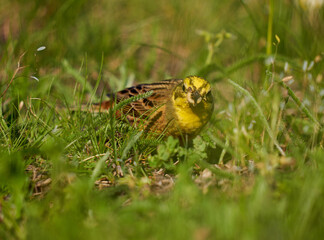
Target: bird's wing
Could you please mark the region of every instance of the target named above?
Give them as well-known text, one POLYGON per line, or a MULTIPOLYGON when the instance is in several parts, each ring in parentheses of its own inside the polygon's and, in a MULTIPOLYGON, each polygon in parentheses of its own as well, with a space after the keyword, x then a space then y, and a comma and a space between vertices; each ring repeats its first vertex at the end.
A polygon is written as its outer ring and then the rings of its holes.
POLYGON ((118 103, 126 99, 146 93, 153 90, 153 94, 148 97, 137 100, 130 103, 123 107, 121 112, 118 115, 122 114, 127 115, 131 118, 145 118, 149 116, 152 112, 161 107, 171 100, 171 96, 174 88, 183 81, 180 79, 175 80, 165 80, 160 82, 149 84, 142 84, 127 88, 116 93, 110 96, 111 100, 103 102, 99 105, 101 110, 106 110, 112 107, 116 103, 118 103))

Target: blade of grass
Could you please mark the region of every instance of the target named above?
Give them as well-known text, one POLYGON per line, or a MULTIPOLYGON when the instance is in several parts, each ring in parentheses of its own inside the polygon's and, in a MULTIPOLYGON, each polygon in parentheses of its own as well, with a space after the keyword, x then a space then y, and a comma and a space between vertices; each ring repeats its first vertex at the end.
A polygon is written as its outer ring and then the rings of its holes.
POLYGON ((295 103, 306 116, 312 120, 315 124, 318 129, 322 128, 321 124, 318 121, 311 113, 308 109, 298 98, 293 91, 284 81, 279 81, 280 85, 284 87, 288 92, 288 95, 292 98, 295 103))
POLYGON ((99 175, 102 168, 105 162, 108 158, 110 154, 110 153, 108 150, 105 155, 101 158, 100 159, 97 163, 93 171, 89 180, 89 188, 91 189, 93 185, 94 184, 96 179, 99 175))
POLYGON ((123 151, 121 159, 126 159, 126 157, 129 151, 132 147, 137 141, 143 133, 143 131, 141 131, 139 132, 134 135, 132 135, 126 146, 123 151))
POLYGON ((234 157, 238 159, 241 158, 238 155, 228 144, 224 143, 218 138, 214 135, 212 133, 208 132, 208 135, 214 143, 222 148, 223 148, 223 150, 227 152, 233 156, 234 157))
POLYGON ((274 135, 267 121, 266 117, 265 117, 261 108, 257 102, 251 94, 245 89, 230 79, 228 79, 228 82, 238 90, 243 93, 243 94, 249 98, 255 107, 258 113, 259 117, 261 121, 265 127, 268 134, 274 143, 274 144, 282 156, 285 156, 285 154, 274 135))
POLYGON ((73 68, 72 67, 66 59, 65 58, 62 62, 62 64, 67 73, 73 76, 77 82, 79 82, 83 87, 86 91, 91 92, 93 91, 93 89, 92 87, 86 80, 78 71, 73 68))
POLYGON ((206 168, 208 169, 217 176, 219 176, 221 178, 234 179, 236 176, 233 174, 217 168, 205 161, 200 159, 197 160, 197 161, 199 165, 200 165, 204 168, 206 168))
MULTIPOLYGON (((100 82, 102 78, 102 72, 104 61, 104 54, 102 53, 101 63, 98 76, 97 79, 95 87, 93 89, 89 102, 90 105, 92 101, 95 96, 97 90, 100 82)), ((102 97, 101 98, 102 100, 102 97)))
POLYGON ((268 21, 267 38, 266 53, 268 56, 272 54, 272 40, 273 22, 274 5, 274 1, 273 0, 269 0, 269 5, 268 3, 269 10, 268 21))

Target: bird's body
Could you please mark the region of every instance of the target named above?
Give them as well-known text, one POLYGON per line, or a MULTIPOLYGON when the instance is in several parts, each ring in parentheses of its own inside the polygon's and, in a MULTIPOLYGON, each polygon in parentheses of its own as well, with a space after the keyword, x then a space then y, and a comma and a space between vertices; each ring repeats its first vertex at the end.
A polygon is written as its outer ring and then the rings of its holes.
POLYGON ((128 104, 116 112, 117 117, 125 117, 131 123, 137 126, 142 126, 146 132, 162 133, 176 137, 188 135, 190 137, 197 135, 210 118, 213 111, 213 101, 210 84, 205 80, 199 77, 191 76, 184 79, 179 79, 165 80, 160 82, 149 84, 141 84, 125 89, 114 94, 110 100, 97 105, 98 111, 104 111, 112 108, 115 104, 132 97, 152 91, 153 93, 148 97, 139 99, 128 104))

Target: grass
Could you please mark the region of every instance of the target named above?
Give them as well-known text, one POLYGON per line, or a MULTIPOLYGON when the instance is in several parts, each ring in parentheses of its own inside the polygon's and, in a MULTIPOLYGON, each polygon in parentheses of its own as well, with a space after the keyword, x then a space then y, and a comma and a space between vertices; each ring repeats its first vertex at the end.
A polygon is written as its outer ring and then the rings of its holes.
POLYGON ((29 2, 4 0, 0 7, 0 116, 0 239, 164 239, 319 239, 323 234, 324 165, 324 90, 323 69, 324 13, 323 6, 312 7, 304 1, 299 2, 272 0, 262 3, 258 1, 173 1, 152 3, 142 0, 120 1, 33 1, 29 2), (136 83, 152 82, 171 77, 178 78, 195 74, 204 77, 212 83, 216 109, 209 124, 193 142, 191 147, 174 139, 148 135, 114 118, 113 112, 96 114, 80 111, 82 106, 88 106, 105 98, 105 95, 136 83))

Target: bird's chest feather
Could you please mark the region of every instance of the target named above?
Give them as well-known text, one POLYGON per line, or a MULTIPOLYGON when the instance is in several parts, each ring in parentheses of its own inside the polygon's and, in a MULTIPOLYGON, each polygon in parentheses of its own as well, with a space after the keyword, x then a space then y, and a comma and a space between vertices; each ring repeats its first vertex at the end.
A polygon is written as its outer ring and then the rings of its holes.
POLYGON ((198 105, 195 107, 190 107, 190 106, 186 100, 187 99, 177 99, 173 101, 173 106, 175 114, 176 125, 180 128, 182 132, 191 135, 189 134, 194 134, 202 128, 208 121, 210 117, 210 110, 206 103, 202 103, 198 105))

